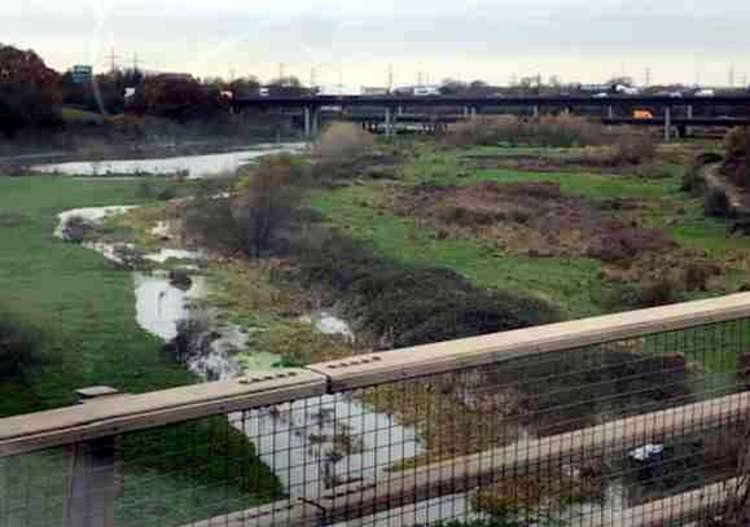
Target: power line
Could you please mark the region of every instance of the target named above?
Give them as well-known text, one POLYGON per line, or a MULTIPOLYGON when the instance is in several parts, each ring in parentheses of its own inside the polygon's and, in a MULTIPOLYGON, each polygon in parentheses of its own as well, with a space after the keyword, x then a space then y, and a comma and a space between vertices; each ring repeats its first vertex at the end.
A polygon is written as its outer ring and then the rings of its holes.
POLYGON ((111 73, 115 73, 117 69, 117 65, 116 61, 120 58, 118 55, 116 55, 114 47, 110 48, 110 53, 107 57, 110 63, 110 71, 111 73))

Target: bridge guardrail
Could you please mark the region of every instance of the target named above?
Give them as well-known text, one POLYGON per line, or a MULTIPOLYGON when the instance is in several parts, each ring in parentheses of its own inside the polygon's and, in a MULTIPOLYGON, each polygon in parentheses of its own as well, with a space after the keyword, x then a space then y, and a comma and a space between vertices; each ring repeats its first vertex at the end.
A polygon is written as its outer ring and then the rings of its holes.
MULTIPOLYGON (((526 329, 316 364, 305 369, 137 395, 122 395, 94 390, 91 399, 78 406, 0 420, 0 525, 315 525, 357 520, 366 524, 427 524, 492 515, 536 525, 561 521, 575 526, 649 510, 654 518, 665 511, 655 505, 739 477, 750 397, 745 383, 750 363, 750 293, 526 329)), ((672 519, 693 521, 702 508, 694 503, 672 519)))

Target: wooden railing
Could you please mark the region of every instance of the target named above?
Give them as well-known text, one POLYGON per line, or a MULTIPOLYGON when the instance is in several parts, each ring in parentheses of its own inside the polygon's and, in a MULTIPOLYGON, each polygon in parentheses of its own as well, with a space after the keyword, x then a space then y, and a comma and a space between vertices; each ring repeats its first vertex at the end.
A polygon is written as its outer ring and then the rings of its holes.
MULTIPOLYGON (((63 525, 114 525, 113 505, 117 492, 102 492, 96 497, 75 495, 75 488, 91 488, 91 474, 106 478, 117 477, 105 466, 115 464, 115 437, 214 416, 222 416, 356 391, 413 382, 426 383, 437 376, 514 364, 516 360, 564 354, 617 342, 750 320, 750 293, 580 320, 386 352, 363 355, 265 375, 250 375, 233 380, 193 385, 145 394, 121 394, 109 389, 90 389, 80 393, 83 404, 0 420, 0 460, 61 446, 71 448, 74 466, 92 469, 70 471, 63 525), (90 445, 96 445, 99 456, 90 456, 90 445)), ((508 444, 420 464, 408 470, 393 469, 379 475, 334 486, 315 496, 298 496, 189 525, 318 525, 351 520, 431 499, 493 485, 510 473, 514 477, 548 468, 556 463, 632 449, 648 443, 665 443, 682 436, 744 425, 750 409, 750 392, 722 389, 701 400, 630 416, 558 434, 527 438, 508 444)), ((707 487, 621 511, 605 523, 620 525, 661 525, 664 521, 692 521, 697 515, 730 499, 726 484, 711 482, 707 487)), ((723 329, 741 344, 745 336, 744 327, 723 329)), ((596 517, 579 520, 584 525, 596 525, 596 517)), ((106 481, 95 484, 106 487, 106 481)))

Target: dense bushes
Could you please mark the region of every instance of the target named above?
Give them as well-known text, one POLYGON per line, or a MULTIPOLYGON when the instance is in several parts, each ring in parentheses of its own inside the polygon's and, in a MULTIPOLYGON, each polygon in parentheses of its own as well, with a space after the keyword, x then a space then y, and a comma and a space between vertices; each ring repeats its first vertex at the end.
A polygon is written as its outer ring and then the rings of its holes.
POLYGON ((706 216, 715 217, 726 217, 730 215, 731 211, 730 202, 725 189, 718 187, 710 187, 707 191, 704 198, 704 212, 706 216))
POLYGON ((383 260, 373 255, 364 247, 337 235, 319 233, 319 236, 296 241, 295 248, 299 269, 299 278, 306 283, 316 283, 335 290, 343 299, 342 303, 348 317, 354 320, 359 330, 378 337, 380 347, 403 347, 501 331, 553 321, 557 318, 556 310, 541 300, 505 292, 480 289, 452 270, 430 267, 410 267, 383 260))
POLYGON ((632 134, 618 136, 614 146, 615 150, 614 161, 617 164, 639 164, 646 161, 652 161, 656 155, 656 148, 651 138, 643 134, 632 134))
POLYGON ((0 320, 0 380, 7 379, 21 378, 31 373, 42 361, 39 339, 35 333, 18 324, 4 320, 0 320))
POLYGON ((229 196, 208 184, 194 200, 185 205, 184 225, 189 236, 200 245, 221 252, 245 252, 248 256, 257 257, 280 251, 286 243, 289 222, 295 212, 304 184, 304 170, 290 155, 262 157, 258 164, 241 170, 233 190, 229 196))
POLYGON ((315 147, 313 155, 315 163, 315 172, 318 177, 343 177, 355 175, 356 168, 360 163, 374 147, 374 140, 371 134, 355 124, 346 122, 335 122, 326 128, 315 147))
POLYGON ((536 120, 524 120, 509 116, 480 117, 453 125, 446 137, 447 142, 455 146, 486 145, 495 145, 503 143, 559 147, 581 146, 601 144, 604 136, 603 126, 581 117, 563 115, 561 116, 546 116, 536 120))
POLYGON ((728 177, 736 185, 742 187, 746 187, 750 186, 750 129, 737 127, 731 130, 726 136, 724 141, 725 153, 721 169, 722 173, 728 177))
POLYGON ((711 152, 704 152, 695 157, 690 167, 685 173, 682 180, 681 190, 690 193, 695 196, 699 196, 703 194, 706 186, 705 178, 703 176, 703 171, 707 165, 721 162, 723 158, 719 154, 711 152))
POLYGON ((347 122, 335 122, 325 129, 315 147, 314 155, 317 159, 324 162, 344 160, 358 157, 364 154, 374 146, 374 140, 371 134, 355 124, 347 122))

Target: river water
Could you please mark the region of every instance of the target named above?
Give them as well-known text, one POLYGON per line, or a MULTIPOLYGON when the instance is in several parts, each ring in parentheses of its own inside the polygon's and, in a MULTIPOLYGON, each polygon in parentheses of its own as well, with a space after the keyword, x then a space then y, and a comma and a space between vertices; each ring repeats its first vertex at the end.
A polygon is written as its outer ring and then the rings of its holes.
MULTIPOLYGON (((315 499, 331 485, 344 483, 347 478, 367 479, 386 474, 392 465, 419 455, 423 450, 414 428, 400 425, 388 414, 374 412, 349 394, 335 394, 303 400, 230 416, 230 421, 256 444, 260 459, 271 468, 290 495, 315 499)), ((224 321, 223 315, 209 308, 194 306, 209 293, 205 277, 192 273, 189 287, 179 287, 171 282, 166 269, 149 272, 132 271, 136 317, 140 327, 168 342, 178 337, 178 322, 193 317, 204 317, 211 321, 209 345, 201 348, 204 352, 185 357, 186 367, 206 380, 228 380, 244 373, 256 373, 269 370, 280 371, 276 366, 283 357, 269 353, 254 354, 248 347, 248 338, 244 329, 224 321), (235 360, 240 354, 245 360, 235 360)), ((115 214, 123 213, 131 208, 115 206, 69 210, 58 215, 59 223, 54 233, 65 239, 65 224, 74 217, 96 224, 115 214)), ((329 311, 311 314, 303 319, 323 333, 351 340, 355 336, 347 323, 329 311)), ((188 270, 197 269, 207 256, 199 253, 173 249, 163 249, 151 254, 141 255, 143 259, 163 265, 169 259, 178 260, 188 270)), ((403 518, 432 518, 442 510, 451 510, 450 517, 465 506, 462 496, 435 500, 417 512, 404 511, 403 518)), ((123 248, 132 249, 131 245, 91 241, 83 245, 120 265, 124 263, 120 257, 123 248)))
POLYGON ((81 161, 51 164, 42 164, 31 167, 33 172, 78 176, 97 176, 120 175, 134 176, 141 175, 171 175, 182 174, 191 179, 211 178, 234 173, 241 165, 253 162, 263 156, 281 153, 291 153, 304 151, 307 147, 307 143, 281 143, 258 145, 239 151, 215 154, 149 159, 122 160, 81 161))

